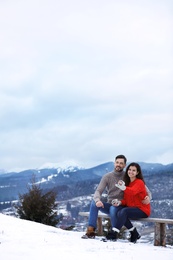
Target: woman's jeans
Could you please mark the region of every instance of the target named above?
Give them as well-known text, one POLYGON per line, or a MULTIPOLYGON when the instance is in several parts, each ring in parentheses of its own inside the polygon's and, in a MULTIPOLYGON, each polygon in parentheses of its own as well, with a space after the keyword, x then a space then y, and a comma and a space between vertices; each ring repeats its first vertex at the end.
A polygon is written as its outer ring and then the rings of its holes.
POLYGON ((123 207, 122 209, 118 211, 116 219, 116 225, 115 227, 120 230, 122 226, 124 226, 128 229, 132 228, 133 226, 130 220, 130 219, 147 218, 148 216, 148 215, 138 208, 132 207, 123 207))
POLYGON ((114 227, 117 225, 117 212, 118 214, 119 210, 123 208, 123 206, 120 206, 116 207, 109 203, 103 202, 104 206, 104 208, 100 207, 97 207, 95 202, 94 199, 91 203, 90 208, 89 222, 88 225, 93 227, 96 228, 97 228, 97 224, 98 212, 101 211, 101 212, 109 215, 111 220, 111 226, 114 227))

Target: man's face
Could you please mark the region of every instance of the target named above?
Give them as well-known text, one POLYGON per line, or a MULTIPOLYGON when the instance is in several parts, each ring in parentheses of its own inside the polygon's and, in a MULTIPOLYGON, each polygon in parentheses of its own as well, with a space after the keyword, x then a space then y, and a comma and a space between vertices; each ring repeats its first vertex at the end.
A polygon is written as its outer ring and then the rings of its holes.
POLYGON ((119 172, 123 170, 124 169, 126 165, 124 161, 124 159, 118 158, 117 160, 116 158, 114 165, 115 171, 119 172))

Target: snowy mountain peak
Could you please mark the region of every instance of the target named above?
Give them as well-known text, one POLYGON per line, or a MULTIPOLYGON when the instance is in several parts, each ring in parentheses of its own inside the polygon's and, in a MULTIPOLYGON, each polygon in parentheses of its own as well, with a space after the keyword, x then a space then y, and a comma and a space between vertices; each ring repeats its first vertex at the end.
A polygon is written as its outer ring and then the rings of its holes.
POLYGON ((82 167, 78 166, 78 165, 75 161, 71 160, 70 161, 66 161, 54 163, 50 162, 43 164, 40 168, 39 166, 40 171, 42 169, 53 169, 51 168, 57 169, 57 172, 66 171, 75 171, 81 169, 85 169, 82 167))

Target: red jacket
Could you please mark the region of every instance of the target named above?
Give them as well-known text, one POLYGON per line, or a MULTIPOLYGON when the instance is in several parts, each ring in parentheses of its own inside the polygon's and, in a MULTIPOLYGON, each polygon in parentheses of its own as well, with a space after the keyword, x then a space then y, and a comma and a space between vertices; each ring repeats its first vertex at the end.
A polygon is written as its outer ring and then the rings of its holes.
POLYGON ((146 216, 149 216, 151 212, 150 204, 143 204, 142 201, 147 195, 147 194, 144 182, 140 179, 136 179, 132 182, 130 182, 129 186, 126 186, 126 188, 124 192, 124 197, 122 201, 122 205, 125 205, 129 207, 136 207, 140 209, 148 215, 146 216))

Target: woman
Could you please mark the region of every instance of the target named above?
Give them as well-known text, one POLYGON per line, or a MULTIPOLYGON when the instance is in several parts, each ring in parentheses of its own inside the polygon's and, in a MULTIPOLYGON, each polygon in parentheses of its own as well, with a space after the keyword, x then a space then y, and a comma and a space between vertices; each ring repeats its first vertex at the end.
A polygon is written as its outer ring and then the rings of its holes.
POLYGON ((115 186, 124 191, 124 196, 122 200, 121 201, 117 200, 116 199, 113 205, 116 206, 122 205, 124 207, 118 211, 117 218, 116 226, 112 228, 112 230, 106 237, 107 239, 116 241, 118 237, 118 233, 119 233, 122 226, 124 226, 129 230, 131 234, 130 241, 134 243, 140 238, 140 236, 135 227, 134 228, 130 220, 130 219, 145 218, 149 216, 151 211, 150 204, 143 204, 142 201, 147 195, 145 184, 142 174, 141 168, 139 164, 133 162, 133 163, 129 164, 126 170, 125 174, 124 181, 120 180, 115 186))

